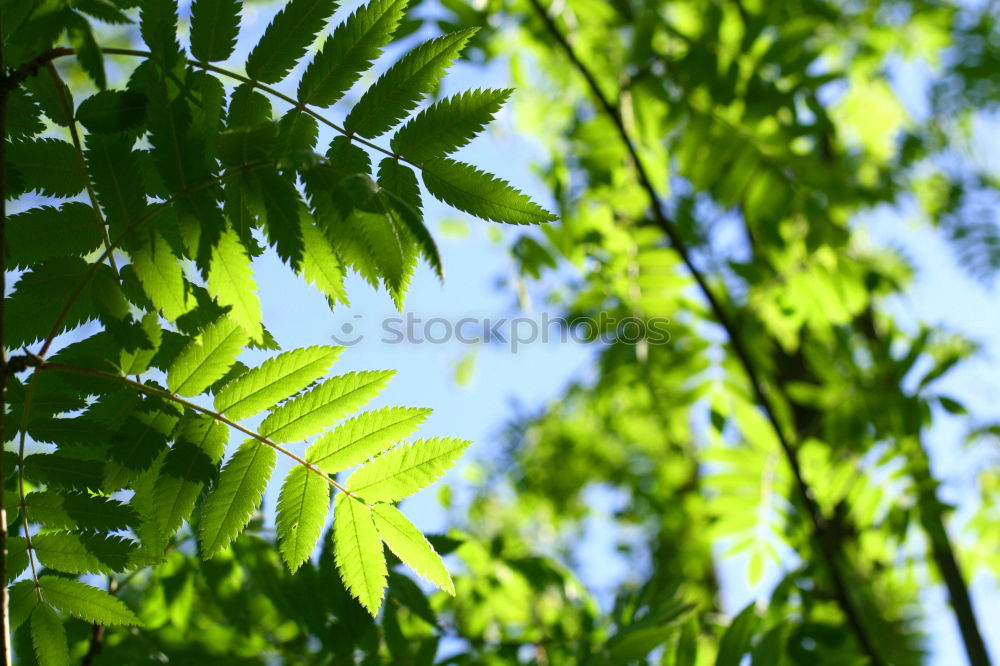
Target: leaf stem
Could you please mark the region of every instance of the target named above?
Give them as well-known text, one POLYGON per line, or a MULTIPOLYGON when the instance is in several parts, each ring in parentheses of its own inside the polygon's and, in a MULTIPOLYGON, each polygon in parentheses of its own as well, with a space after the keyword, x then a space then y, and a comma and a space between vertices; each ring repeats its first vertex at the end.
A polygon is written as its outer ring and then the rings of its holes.
POLYGON ((209 416, 215 420, 233 428, 285 455, 323 478, 333 487, 339 491, 353 497, 352 493, 333 478, 301 457, 262 435, 226 417, 222 414, 164 390, 135 381, 123 376, 104 371, 65 364, 41 362, 38 370, 50 370, 70 372, 108 379, 122 383, 148 394, 170 400, 185 407, 202 413, 209 416))
POLYGON ((17 483, 20 513, 20 518, 26 543, 26 548, 36 593, 40 603, 42 600, 42 596, 30 531, 24 480, 24 466, 26 439, 26 433, 28 428, 29 416, 35 392, 38 375, 36 369, 29 380, 25 392, 24 402, 21 417, 18 458, 17 483))
POLYGON ((661 228, 672 246, 696 282, 716 320, 726 333, 733 351, 746 374, 757 402, 774 431, 794 478, 799 494, 811 521, 813 535, 827 564, 836 599, 862 650, 875 666, 882 666, 886 664, 863 620, 863 613, 852 597, 845 575, 841 568, 841 549, 834 534, 828 529, 828 524, 802 471, 797 451, 781 423, 766 387, 734 322, 702 272, 694 263, 686 243, 674 224, 663 211, 663 204, 642 162, 634 142, 625 125, 619 108, 602 90, 592 71, 584 64, 555 22, 538 0, 528 1, 552 37, 560 46, 573 66, 584 79, 593 97, 612 122, 632 161, 642 187, 650 201, 650 208, 656 225, 661 228))

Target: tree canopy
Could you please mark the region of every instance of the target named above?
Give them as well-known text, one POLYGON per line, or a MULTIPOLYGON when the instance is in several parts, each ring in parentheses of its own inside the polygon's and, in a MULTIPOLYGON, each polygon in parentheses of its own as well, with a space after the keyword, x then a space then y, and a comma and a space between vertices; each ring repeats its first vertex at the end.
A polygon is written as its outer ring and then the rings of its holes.
POLYGON ((980 341, 901 314, 895 306, 921 267, 864 228, 873 210, 907 210, 946 241, 971 283, 990 283, 1000 263, 999 166, 975 152, 997 120, 1000 43, 996 3, 709 0, 484 0, 286 1, 273 7, 235 0, 0 0, 3 84, 0 100, 0 252, 6 289, 0 324, 3 354, 0 555, 5 663, 65 663, 664 664, 928 664, 927 589, 941 587, 970 665, 989 664, 988 627, 969 581, 984 578, 995 594, 998 572, 996 414, 978 412, 947 388, 947 378, 982 354, 980 341), (592 376, 567 386, 559 399, 509 417, 500 457, 482 462, 473 498, 450 504, 451 532, 423 535, 397 506, 453 468, 470 442, 445 436, 411 440, 431 411, 413 407, 364 408, 391 382, 391 368, 330 374, 343 349, 324 345, 287 349, 270 333, 258 291, 257 260, 268 252, 338 309, 349 305, 346 276, 355 273, 401 308, 419 261, 444 280, 445 267, 423 210, 429 196, 485 223, 520 225, 502 246, 516 268, 511 292, 531 292, 598 343, 592 376), (456 156, 509 102, 515 131, 541 148, 536 169, 553 213, 482 165, 456 156), (575 553, 593 521, 595 491, 618 498, 606 531, 631 571, 609 591, 590 589, 575 553), (959 424, 966 437, 942 448, 968 456, 975 500, 956 513, 930 443, 943 420, 959 424), (506 67, 512 86, 442 95, 441 80, 455 60, 506 67), (726 616, 733 570, 756 600, 726 616), (268 483, 280 488, 274 518, 258 513, 268 483), (271 478, 280 455, 293 463, 285 478, 271 478), (269 16, 258 30, 246 28, 251 11, 269 16), (668 320, 668 339, 647 335, 668 320))

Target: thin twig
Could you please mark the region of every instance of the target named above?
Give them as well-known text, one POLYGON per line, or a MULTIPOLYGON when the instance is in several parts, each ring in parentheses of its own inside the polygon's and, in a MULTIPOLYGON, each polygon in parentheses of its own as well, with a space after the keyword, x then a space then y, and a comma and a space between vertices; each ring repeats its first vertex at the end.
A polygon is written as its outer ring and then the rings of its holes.
MULTIPOLYGON (((0 439, 3 443, 0 447, 0 647, 4 666, 11 666, 12 656, 9 617, 9 591, 6 583, 7 577, 8 534, 4 496, 6 473, 4 464, 6 415, 6 396, 7 384, 10 376, 7 370, 7 356, 5 344, 5 316, 6 228, 6 122, 7 106, 10 81, 4 65, 3 56, 3 44, 0 44, 0 76, 3 80, 0 92, 0 370, 0 439)), ((2 14, 0 11, 0 35, 3 35, 2 14)))
POLYGON ((663 204, 642 162, 635 145, 625 126, 619 109, 604 93, 591 70, 582 62, 570 43, 538 0, 528 0, 553 38, 563 50, 574 67, 585 80, 591 93, 613 124, 632 161, 640 182, 650 201, 650 208, 655 222, 663 231, 699 287, 715 318, 725 331, 738 361, 746 374, 757 401, 774 431, 794 477, 797 488, 812 523, 814 536, 826 561, 837 601, 862 649, 876 666, 885 664, 862 619, 862 613, 853 600, 844 574, 841 570, 839 546, 827 527, 827 522, 803 474, 797 451, 786 434, 763 382, 735 324, 699 269, 694 264, 686 244, 674 224, 663 211, 663 204))

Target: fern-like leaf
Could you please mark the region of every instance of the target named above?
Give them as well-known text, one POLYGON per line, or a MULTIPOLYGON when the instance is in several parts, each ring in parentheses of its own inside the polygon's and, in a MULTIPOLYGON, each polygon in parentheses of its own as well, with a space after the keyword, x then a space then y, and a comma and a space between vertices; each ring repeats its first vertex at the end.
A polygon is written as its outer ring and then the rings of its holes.
POLYGON ((368 371, 350 373, 329 379, 311 390, 285 403, 276 409, 261 423, 260 433, 278 443, 298 441, 319 433, 341 418, 362 406, 375 397, 393 377, 395 371, 368 371))
POLYGON ((351 468, 378 454, 412 434, 431 413, 430 409, 388 407, 362 413, 321 436, 306 452, 306 460, 330 474, 351 468))
POLYGON ((74 579, 44 575, 39 578, 39 586, 42 592, 43 599, 59 610, 90 623, 108 625, 142 625, 140 621, 121 600, 102 591, 74 579))
POLYGON ((274 83, 282 79, 291 70, 306 51, 324 25, 326 20, 334 13, 338 4, 337 0, 290 0, 278 13, 267 27, 258 43, 250 53, 246 65, 246 72, 250 78, 265 83, 274 83))
POLYGON ((416 573, 429 582, 453 596, 455 592, 453 581, 441 558, 428 541, 412 523, 392 504, 379 504, 373 505, 372 510, 375 525, 383 540, 400 560, 416 573))
POLYGON ((348 478, 347 489, 370 502, 396 502, 410 496, 437 480, 452 467, 470 445, 469 441, 447 438, 436 438, 421 440, 395 448, 363 465, 348 478))
POLYGON ((146 295, 153 304, 168 320, 173 321, 188 311, 194 304, 187 291, 182 267, 166 240, 158 233, 152 233, 147 236, 147 241, 132 251, 132 265, 146 295))
POLYGON ((60 571, 76 574, 109 574, 125 570, 129 563, 129 558, 136 546, 135 542, 120 537, 101 534, 77 534, 69 532, 48 532, 35 535, 32 539, 32 545, 39 560, 46 567, 60 571))
POLYGON ((57 613, 48 604, 40 604, 32 611, 30 622, 30 631, 35 655, 39 666, 66 666, 71 663, 65 628, 57 613))
POLYGON ((94 210, 88 205, 78 202, 68 202, 58 208, 42 206, 8 217, 6 226, 7 264, 8 269, 24 268, 58 256, 83 256, 99 247, 101 242, 101 233, 94 210))
POLYGON ((421 97, 432 89, 477 29, 471 28, 447 34, 422 44, 404 56, 395 64, 367 90, 345 119, 344 126, 348 132, 372 139, 390 129, 415 108, 421 97))
POLYGON ((38 594, 33 580, 23 580, 13 585, 8 589, 9 607, 10 611, 9 616, 10 631, 13 633, 21 624, 28 619, 39 604, 38 594))
POLYGON ((390 141, 393 151, 419 164, 430 159, 447 155, 470 142, 492 119, 494 115, 503 105, 513 91, 508 89, 470 91, 444 99, 422 111, 400 128, 390 141))
POLYGON ((431 194, 441 201, 463 211, 484 219, 513 224, 533 224, 551 221, 555 218, 505 181, 475 168, 468 164, 446 158, 437 158, 424 163, 422 172, 424 183, 431 194))
POLYGON ((38 139, 29 141, 10 142, 7 147, 7 158, 13 168, 25 183, 29 183, 31 188, 45 195, 59 197, 71 197, 83 191, 87 179, 81 169, 74 147, 67 142, 55 139, 38 139))
POLYGON ((274 406, 326 374, 344 349, 339 347, 316 346, 286 352, 266 361, 259 367, 251 370, 228 384, 217 394, 215 401, 215 409, 236 420, 242 420, 274 406))
POLYGON ((206 62, 223 61, 230 57, 234 49, 239 29, 241 3, 237 0, 194 0, 191 6, 191 51, 195 58, 206 62))
POLYGON ((344 283, 346 271, 323 232, 315 225, 311 216, 302 215, 300 220, 302 237, 304 242, 304 250, 301 267, 301 275, 304 280, 318 289, 326 297, 331 309, 336 303, 349 304, 344 283))
POLYGON ((232 319, 224 316, 211 324, 196 338, 187 345, 168 370, 167 379, 168 388, 173 392, 185 396, 194 396, 199 394, 224 376, 249 340, 247 332, 232 319))
POLYGON ((109 498, 81 493, 61 493, 47 490, 29 493, 25 499, 32 521, 51 529, 73 529, 78 528, 108 531, 115 531, 137 526, 139 521, 138 515, 128 506, 109 498))
POLYGON ((359 79, 361 75, 381 53, 382 49, 390 39, 400 20, 409 0, 372 0, 349 16, 326 41, 303 75, 298 88, 298 98, 301 103, 325 107, 332 105, 359 79))
POLYGON ((210 294, 222 305, 231 307, 230 314, 238 325, 249 333, 251 339, 258 342, 263 340, 262 311, 251 266, 250 258, 235 232, 227 229, 222 235, 213 252, 206 286, 210 294))
POLYGON ((371 508, 365 504, 343 493, 338 493, 335 499, 335 511, 333 535, 336 564, 348 589, 372 615, 376 615, 381 604, 388 573, 380 537, 374 523, 371 508))
POLYGON ((289 568, 293 573, 310 557, 319 539, 329 509, 330 497, 330 484, 322 477, 306 467, 300 465, 293 468, 285 479, 279 496, 277 508, 276 526, 281 555, 289 568))
POLYGON ((200 525, 200 539, 203 555, 206 559, 211 558, 237 538, 249 522, 253 512, 259 504, 276 460, 276 451, 254 439, 244 442, 224 466, 220 474, 218 483, 206 498, 200 525))

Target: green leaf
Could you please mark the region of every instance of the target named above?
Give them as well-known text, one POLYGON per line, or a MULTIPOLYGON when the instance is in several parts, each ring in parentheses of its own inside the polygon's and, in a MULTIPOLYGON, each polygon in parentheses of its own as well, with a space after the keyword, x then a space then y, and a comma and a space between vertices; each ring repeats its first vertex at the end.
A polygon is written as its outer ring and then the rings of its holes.
POLYGON ((145 117, 147 104, 145 96, 137 92, 125 90, 104 90, 84 99, 76 110, 76 116, 80 123, 91 133, 118 133, 134 129, 142 123, 145 117))
POLYGON ((421 112, 405 124, 392 138, 391 147, 394 152, 418 163, 437 157, 442 157, 469 143, 492 119, 494 115, 503 105, 513 91, 509 89, 470 91, 443 99, 421 112))
POLYGON ((135 542, 120 537, 101 534, 78 534, 67 532, 48 532, 35 535, 32 539, 32 546, 39 561, 46 567, 60 571, 76 574, 107 574, 124 571, 128 567, 130 554, 137 548, 135 542))
POLYGON ((455 464, 471 443, 467 441, 447 438, 421 440, 392 449, 362 466, 348 478, 347 485, 349 490, 371 502, 395 502, 410 496, 438 479, 455 464))
POLYGON ((759 620, 755 602, 751 602, 736 616, 721 638, 715 666, 739 666, 745 653, 750 649, 753 636, 759 620))
POLYGON ((87 163, 100 204, 104 212, 112 239, 116 240, 122 234, 146 212, 145 190, 137 156, 130 148, 132 141, 123 135, 90 134, 87 138, 87 163))
POLYGON ((330 486, 327 479, 306 467, 299 465, 292 469, 284 481, 279 497, 277 507, 276 527, 282 556, 291 571, 295 572, 311 555, 318 541, 328 513, 330 501, 330 486))
POLYGON ((30 189, 44 195, 56 197, 71 197, 79 193, 85 188, 86 180, 73 144, 57 139, 38 139, 36 140, 10 142, 7 147, 7 159, 30 189))
POLYGON ((25 458, 25 476, 33 483, 71 490, 83 491, 88 490, 98 490, 102 487, 104 472, 104 462, 100 461, 76 459, 59 454, 32 454, 25 458))
POLYGON ((5 130, 7 135, 7 139, 21 139, 30 137, 43 131, 44 127, 41 117, 41 109, 37 102, 29 96, 24 89, 19 88, 9 92, 7 103, 7 114, 5 130))
POLYGON ((303 254, 303 243, 301 232, 302 203, 292 177, 281 174, 276 169, 258 169, 248 175, 256 185, 266 212, 266 221, 265 228, 268 239, 280 258, 294 270, 299 270, 303 254))
POLYGON ((373 138, 392 128, 417 105, 421 97, 432 89, 477 29, 471 28, 447 34, 422 44, 404 56, 370 87, 352 109, 344 121, 344 128, 350 133, 369 138, 373 138))
POLYGON ((361 75, 382 52, 382 47, 388 43, 404 12, 409 0, 373 0, 352 13, 325 42, 321 50, 307 68, 300 81, 298 89, 298 99, 302 103, 325 107, 332 105, 359 79, 361 75))
POLYGON ((240 11, 241 3, 237 0, 194 0, 191 6, 191 52, 195 58, 206 62, 223 61, 231 56, 235 47, 240 25, 240 11))
POLYGON ((191 309, 195 304, 188 294, 183 274, 183 267, 165 239, 158 233, 150 233, 143 244, 132 250, 132 265, 146 295, 155 306, 169 321, 173 321, 191 309))
POLYGON ((330 474, 351 468, 378 454, 412 434, 431 413, 430 409, 387 407, 362 413, 321 436, 306 452, 306 460, 330 474))
POLYGON ((100 48, 96 41, 89 21, 81 14, 74 12, 67 13, 66 32, 70 42, 76 52, 77 60, 99 90, 103 90, 106 85, 106 75, 104 65, 104 58, 100 48))
POLYGON ((153 55, 153 59, 165 66, 171 66, 180 56, 180 48, 176 36, 177 14, 177 6, 175 0, 143 0, 141 4, 141 18, 140 22, 141 36, 153 55))
POLYGON ((231 318, 224 316, 207 327, 199 336, 188 344, 170 367, 167 374, 167 384, 171 392, 186 396, 194 396, 199 394, 225 375, 249 340, 249 336, 244 329, 231 318))
POLYGON ((475 168, 471 165, 446 158, 437 158, 424 163, 422 172, 424 185, 435 198, 458 209, 484 219, 513 224, 533 224, 551 221, 555 218, 505 181, 475 168))
POLYGON ((335 559, 342 578, 347 588, 374 617, 377 613, 383 597, 388 572, 380 538, 375 526, 370 507, 342 493, 338 493, 335 498, 335 513, 333 534, 335 559))
MULTIPOLYGON (((29 567, 29 561, 27 549, 27 540, 23 537, 9 536, 7 543, 8 548, 7 561, 6 582, 8 585, 29 567)), ((17 519, 17 511, 16 509, 8 513, 8 520, 13 521, 17 519)), ((30 517, 34 520, 34 515, 30 517)))
POLYGON ((444 271, 437 245, 423 222, 420 192, 415 173, 411 169, 392 158, 384 158, 379 167, 378 182, 385 203, 392 212, 395 219, 400 220, 417 241, 423 255, 440 279, 444 280, 444 271))
POLYGON ((39 666, 67 666, 71 663, 65 629, 61 620, 54 610, 48 604, 40 604, 31 612, 30 628, 33 647, 39 666))
POLYGON ((139 518, 132 508, 120 502, 109 498, 77 492, 58 492, 47 490, 32 492, 26 496, 25 502, 32 521, 51 529, 74 529, 78 528, 111 531, 121 530, 138 525, 139 518))
POLYGON ((59 126, 68 127, 73 121, 72 111, 74 103, 71 91, 58 79, 54 78, 47 70, 41 69, 38 74, 25 80, 24 87, 30 92, 32 97, 40 106, 47 117, 59 126), (61 101, 64 94, 69 108, 61 101))
POLYGON ((317 434, 344 416, 367 403, 379 393, 394 375, 395 371, 368 371, 350 373, 329 379, 311 390, 285 403, 273 411, 260 425, 261 434, 278 443, 298 441, 317 434))
POLYGON ((273 406, 304 388, 325 375, 344 349, 340 347, 317 346, 289 351, 272 358, 226 385, 217 395, 214 404, 217 411, 224 413, 233 420, 245 419, 273 406))
POLYGON ((276 453, 274 449, 252 439, 244 442, 223 467, 218 482, 206 498, 200 522, 200 540, 203 557, 208 560, 226 547, 243 531, 261 500, 276 460, 276 453))
POLYGON ((39 603, 38 595, 33 580, 23 580, 11 586, 8 591, 10 612, 9 619, 11 634, 29 618, 39 603))
POLYGON ((249 334, 251 339, 259 342, 263 340, 262 311, 260 301, 257 295, 257 286, 253 278, 250 258, 235 232, 228 228, 220 238, 217 246, 213 248, 207 283, 208 292, 223 306, 231 306, 230 314, 238 325, 249 334))
POLYGON ((149 344, 147 347, 141 347, 131 352, 123 349, 120 354, 120 367, 124 375, 140 375, 146 372, 159 350, 163 337, 163 330, 159 324, 159 319, 156 313, 150 312, 143 316, 140 325, 149 344))
POLYGON ((91 206, 78 202, 68 202, 57 208, 50 206, 38 206, 21 213, 8 217, 6 229, 7 268, 12 269, 26 268, 55 257, 68 255, 81 256, 88 254, 100 246, 102 237, 97 216, 91 206))
MULTIPOLYGON (((4 325, 6 329, 5 343, 11 348, 17 348, 46 336, 64 308, 74 295, 78 286, 94 267, 78 257, 56 257, 34 266, 20 277, 7 301, 4 325)), ((91 288, 95 280, 91 280, 69 308, 57 334, 75 327, 96 316, 92 309, 91 288)), ((97 272, 110 272, 110 267, 96 267, 97 272)))
POLYGON ((397 557, 412 570, 426 580, 451 595, 455 595, 454 584, 441 558, 420 531, 395 507, 389 504, 377 504, 372 507, 374 523, 383 540, 397 557))
POLYGON ((346 271, 323 232, 315 225, 311 216, 301 215, 300 222, 304 248, 300 271, 301 277, 308 283, 314 286, 325 296, 331 308, 338 302, 349 306, 344 281, 346 271))
POLYGON ((277 14, 265 30, 260 40, 250 53, 245 64, 248 77, 263 83, 274 83, 282 79, 295 65, 304 54, 329 17, 334 13, 338 4, 337 0, 290 0, 277 14))
POLYGON ((87 622, 106 625, 141 625, 140 621, 121 600, 102 591, 74 579, 43 575, 38 579, 45 600, 57 609, 87 622))
POLYGON ((173 445, 167 454, 153 489, 153 512, 160 529, 167 535, 172 535, 191 514, 202 488, 216 477, 218 464, 224 454, 229 432, 228 426, 208 416, 189 412, 180 425, 173 445))

